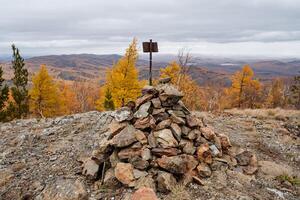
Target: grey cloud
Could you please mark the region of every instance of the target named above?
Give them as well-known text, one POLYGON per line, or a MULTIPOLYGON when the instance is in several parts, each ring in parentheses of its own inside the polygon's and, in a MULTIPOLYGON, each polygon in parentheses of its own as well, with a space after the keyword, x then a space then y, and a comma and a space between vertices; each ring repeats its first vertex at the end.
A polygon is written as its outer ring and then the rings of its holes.
POLYGON ((29 54, 35 54, 40 52, 49 53, 79 52, 88 51, 99 53, 105 53, 115 49, 116 53, 126 47, 129 41, 135 36, 141 41, 151 37, 159 41, 174 47, 184 43, 196 46, 202 44, 216 46, 213 44, 228 44, 228 48, 231 43, 256 42, 267 43, 300 41, 300 2, 296 0, 253 0, 249 1, 233 0, 151 0, 108 0, 42 0, 0 0, 1 6, 0 31, 0 52, 9 53, 9 44, 14 42, 22 48, 29 54))

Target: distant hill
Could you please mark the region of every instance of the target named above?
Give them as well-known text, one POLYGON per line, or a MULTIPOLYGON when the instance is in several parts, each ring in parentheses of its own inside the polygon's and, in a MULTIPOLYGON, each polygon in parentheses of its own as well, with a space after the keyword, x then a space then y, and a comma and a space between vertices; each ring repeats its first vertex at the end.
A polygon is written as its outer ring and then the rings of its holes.
MULTIPOLYGON (((284 60, 267 60, 219 58, 213 58, 194 56, 191 63, 191 75, 200 85, 218 83, 224 85, 228 85, 230 82, 230 76, 236 71, 242 68, 243 64, 249 64, 253 68, 255 73, 261 80, 266 81, 274 77, 291 77, 300 72, 300 60, 296 59, 284 60)), ((35 73, 39 68, 41 64, 46 64, 51 74, 57 78, 68 80, 85 79, 99 79, 103 81, 105 77, 105 71, 109 68, 121 58, 121 56, 116 54, 101 55, 89 54, 72 54, 70 55, 54 55, 33 57, 25 60, 27 68, 29 69, 30 74, 35 73)), ((159 77, 159 69, 165 67, 172 60, 176 59, 176 56, 154 55, 153 70, 154 77, 159 77)), ((147 56, 144 55, 138 60, 137 65, 140 73, 140 79, 147 79, 148 73, 148 63, 147 56)), ((0 61, 0 63, 4 68, 6 78, 8 79, 12 77, 12 71, 10 65, 10 61, 4 60, 5 61, 0 61)))

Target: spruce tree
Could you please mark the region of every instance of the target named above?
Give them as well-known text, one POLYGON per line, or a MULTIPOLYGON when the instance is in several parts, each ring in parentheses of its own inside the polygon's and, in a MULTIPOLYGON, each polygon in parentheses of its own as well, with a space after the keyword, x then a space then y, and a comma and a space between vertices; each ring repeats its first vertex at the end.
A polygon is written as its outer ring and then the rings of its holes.
POLYGON ((105 94, 104 106, 105 110, 114 110, 115 108, 114 102, 113 101, 111 92, 109 88, 107 88, 105 94))
POLYGON ((1 65, 0 67, 0 121, 5 121, 6 117, 6 113, 5 108, 6 102, 8 99, 9 89, 7 85, 5 84, 4 83, 5 80, 4 80, 2 76, 3 76, 3 71, 1 65))
POLYGON ((14 46, 16 45, 12 45, 13 54, 12 67, 14 71, 13 85, 11 89, 12 95, 14 102, 10 102, 8 109, 11 120, 15 118, 19 119, 26 116, 29 111, 28 96, 27 82, 28 84, 28 72, 25 66, 24 60, 21 56, 19 52, 19 49, 14 46))

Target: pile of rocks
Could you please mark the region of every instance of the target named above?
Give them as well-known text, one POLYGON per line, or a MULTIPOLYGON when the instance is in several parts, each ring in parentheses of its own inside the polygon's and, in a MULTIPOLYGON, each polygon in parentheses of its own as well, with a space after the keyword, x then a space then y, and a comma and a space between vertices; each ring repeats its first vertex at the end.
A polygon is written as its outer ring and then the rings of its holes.
POLYGON ((112 186, 120 183, 126 186, 135 188, 148 187, 162 192, 166 192, 170 191, 172 187, 178 183, 186 185, 193 181, 202 184, 204 179, 210 177, 214 171, 226 168, 237 169, 243 170, 247 174, 252 174, 256 172, 257 168, 257 163, 256 156, 249 151, 239 152, 237 153, 230 150, 232 146, 229 139, 226 135, 214 132, 212 128, 206 125, 203 120, 193 115, 185 106, 181 100, 183 96, 173 85, 169 84, 169 79, 163 79, 157 87, 146 86, 142 91, 142 95, 135 103, 131 102, 126 106, 113 113, 114 120, 110 124, 106 139, 101 141, 98 148, 94 150, 92 157, 84 162, 83 167, 83 174, 94 179, 101 179, 103 183, 112 186))

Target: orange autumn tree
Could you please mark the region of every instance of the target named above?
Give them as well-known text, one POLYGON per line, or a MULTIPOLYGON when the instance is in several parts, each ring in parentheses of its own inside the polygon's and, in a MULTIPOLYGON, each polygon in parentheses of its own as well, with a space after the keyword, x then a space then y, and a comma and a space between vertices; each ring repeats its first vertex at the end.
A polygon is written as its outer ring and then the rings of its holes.
POLYGON ((60 90, 62 98, 62 113, 65 115, 73 114, 74 113, 78 113, 80 110, 80 108, 78 100, 77 100, 75 91, 73 89, 73 85, 72 83, 68 83, 65 81, 61 81, 60 84, 60 90))
POLYGON ((235 107, 242 108, 240 107, 252 108, 256 108, 260 106, 261 96, 261 85, 259 81, 254 79, 254 73, 250 66, 249 65, 245 65, 242 69, 241 71, 237 71, 232 77, 232 81, 230 89, 226 89, 225 93, 228 95, 230 107, 235 107))
MULTIPOLYGON (((101 89, 100 93, 105 94, 104 90, 105 91, 109 90, 112 96, 113 102, 116 108, 123 106, 130 101, 135 101, 140 94, 141 94, 142 82, 139 82, 138 77, 138 71, 136 68, 136 62, 138 58, 137 44, 137 40, 133 39, 132 43, 128 47, 125 54, 112 68, 107 71, 106 78, 106 82, 102 89, 101 89)), ((103 107, 105 98, 102 97, 96 102, 96 108, 99 110, 103 110, 104 106, 103 107)))
POLYGON ((32 80, 33 86, 31 90, 29 91, 30 99, 30 109, 34 114, 39 116, 42 117, 50 117, 55 116, 60 114, 61 110, 61 103, 60 94, 57 86, 53 79, 49 74, 47 69, 45 65, 41 65, 41 67, 39 71, 36 75, 33 76, 32 80))

